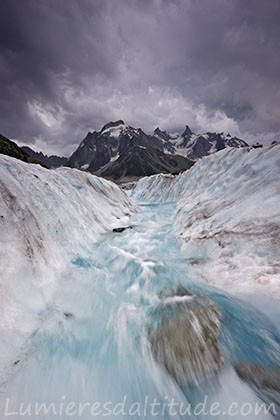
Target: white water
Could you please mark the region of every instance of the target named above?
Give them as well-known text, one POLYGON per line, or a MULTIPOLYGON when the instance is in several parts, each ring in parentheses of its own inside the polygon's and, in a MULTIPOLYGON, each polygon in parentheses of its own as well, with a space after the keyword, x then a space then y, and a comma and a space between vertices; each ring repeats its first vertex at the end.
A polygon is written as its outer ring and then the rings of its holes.
MULTIPOLYGON (((272 323, 249 305, 222 295, 217 291, 199 284, 190 276, 188 263, 180 249, 180 244, 172 234, 172 224, 173 204, 151 205, 140 205, 140 210, 131 220, 133 228, 120 233, 105 233, 99 242, 92 244, 91 254, 86 258, 74 259, 60 276, 59 285, 46 309, 39 314, 39 327, 28 339, 21 354, 17 355, 18 364, 10 367, 9 378, 1 387, 1 410, 3 414, 9 397, 9 410, 16 412, 21 401, 26 408, 31 403, 31 418, 41 419, 68 418, 62 408, 61 417, 52 414, 35 416, 32 410, 36 402, 55 403, 57 408, 71 401, 77 403, 111 402, 110 409, 120 402, 125 401, 126 415, 105 415, 110 418, 212 418, 212 416, 200 414, 192 417, 168 414, 153 416, 149 407, 143 415, 146 397, 151 402, 156 399, 162 409, 164 403, 173 399, 186 407, 191 403, 193 408, 207 396, 207 411, 213 402, 220 402, 222 412, 226 412, 234 401, 241 407, 245 403, 255 404, 260 401, 254 392, 239 379, 232 368, 232 364, 241 361, 257 361, 261 363, 279 365, 279 337, 272 323), (181 389, 153 359, 147 338, 147 329, 151 322, 150 311, 158 301, 159 292, 175 284, 181 284, 193 292, 207 293, 216 301, 223 313, 224 319, 221 337, 221 345, 225 359, 225 367, 217 378, 192 389, 181 389), (128 414, 133 403, 139 403, 134 409, 142 410, 141 416, 128 414), (226 322, 231 313, 231 320, 226 322)), ((101 418, 106 411, 92 417, 86 408, 81 417, 77 415, 72 418, 101 418)), ((277 322, 280 312, 277 303, 271 302, 276 311, 271 320, 277 322)), ((270 416, 250 414, 246 419, 271 418, 270 416)), ((14 330, 9 336, 10 341, 17 339, 18 331, 14 330)), ((214 417, 219 419, 232 418, 229 414, 214 417)))

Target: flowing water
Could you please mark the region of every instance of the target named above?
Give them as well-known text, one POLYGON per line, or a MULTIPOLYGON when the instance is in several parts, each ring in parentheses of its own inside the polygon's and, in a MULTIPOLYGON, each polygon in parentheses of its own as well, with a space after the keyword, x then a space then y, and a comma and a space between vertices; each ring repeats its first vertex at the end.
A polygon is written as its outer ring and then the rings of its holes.
MULTIPOLYGON (((27 341, 22 353, 11 368, 10 377, 0 388, 1 413, 9 413, 11 418, 37 418, 41 419, 66 418, 84 419, 97 418, 160 418, 164 419, 209 418, 225 419, 232 418, 273 418, 271 414, 255 413, 255 408, 265 397, 240 380, 233 367, 240 363, 255 363, 265 367, 280 368, 280 336, 277 323, 280 312, 277 303, 270 300, 259 310, 253 305, 257 298, 237 299, 197 281, 190 276, 190 261, 185 260, 179 241, 172 235, 172 217, 174 204, 140 204, 138 212, 132 221, 132 228, 119 233, 105 234, 97 245, 93 245, 91 254, 77 255, 69 264, 68 270, 59 275, 57 289, 46 310, 40 314, 40 326, 27 341), (206 295, 215 302, 222 314, 219 343, 224 359, 224 366, 218 375, 192 385, 181 386, 154 360, 149 339, 149 329, 153 321, 153 309, 158 304, 160 292, 176 285, 182 286, 192 293, 206 295), (50 413, 35 414, 35 403, 46 403, 50 413), (70 411, 69 402, 74 402, 70 411)), ((277 393, 269 402, 277 400, 277 393)))

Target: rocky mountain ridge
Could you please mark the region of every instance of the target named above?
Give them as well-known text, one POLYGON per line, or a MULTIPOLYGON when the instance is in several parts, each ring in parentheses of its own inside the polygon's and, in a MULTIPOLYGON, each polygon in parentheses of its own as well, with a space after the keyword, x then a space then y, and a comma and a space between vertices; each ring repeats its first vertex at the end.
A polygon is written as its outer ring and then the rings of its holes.
POLYGON ((47 156, 40 152, 36 152, 27 146, 20 149, 30 157, 50 168, 56 168, 62 166, 66 166, 90 172, 106 178, 116 180, 131 179, 161 173, 177 174, 190 168, 199 159, 223 149, 231 147, 238 148, 249 146, 246 142, 229 134, 208 132, 203 134, 195 134, 187 124, 183 133, 170 133, 157 127, 152 134, 147 134, 140 128, 135 128, 125 124, 123 120, 109 122, 99 131, 89 132, 74 152, 70 157, 47 156))
POLYGON ((123 120, 107 123, 100 131, 89 132, 77 149, 71 156, 68 162, 69 166, 95 173, 102 176, 115 179, 150 175, 158 173, 178 173, 190 168, 198 159, 228 147, 248 147, 247 143, 240 139, 224 133, 214 133, 196 134, 187 126, 182 134, 173 134, 156 128, 152 134, 147 134, 140 128, 136 128, 126 125, 123 120))

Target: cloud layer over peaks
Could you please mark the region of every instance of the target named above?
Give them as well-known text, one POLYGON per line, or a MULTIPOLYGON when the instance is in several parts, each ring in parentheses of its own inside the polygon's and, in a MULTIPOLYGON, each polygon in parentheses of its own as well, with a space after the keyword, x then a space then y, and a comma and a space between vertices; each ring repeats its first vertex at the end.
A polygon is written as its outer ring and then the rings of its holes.
POLYGON ((172 131, 182 130, 188 123, 194 131, 228 131, 250 141, 257 140, 267 142, 280 138, 280 24, 280 0, 261 1, 257 0, 212 0, 118 0, 66 0, 62 1, 50 0, 39 1, 33 0, 1 0, 0 5, 0 77, 1 85, 0 108, 0 133, 23 143, 27 143, 50 153, 70 154, 89 130, 97 129, 110 120, 122 119, 131 125, 151 131, 157 126, 172 131))

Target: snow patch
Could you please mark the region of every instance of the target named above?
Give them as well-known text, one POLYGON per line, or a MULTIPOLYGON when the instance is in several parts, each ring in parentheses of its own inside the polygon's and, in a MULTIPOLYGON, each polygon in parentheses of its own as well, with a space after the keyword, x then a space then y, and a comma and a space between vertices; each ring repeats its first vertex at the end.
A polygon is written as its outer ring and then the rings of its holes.
POLYGON ((85 164, 81 166, 82 171, 83 170, 87 170, 88 169, 90 165, 89 164, 85 164))
POLYGON ((112 157, 110 160, 110 162, 115 162, 120 156, 120 154, 116 154, 116 156, 112 157))
POLYGON ((109 134, 109 136, 115 138, 119 138, 120 136, 124 131, 127 127, 125 124, 120 124, 117 126, 113 126, 106 129, 102 131, 102 134, 109 134))

